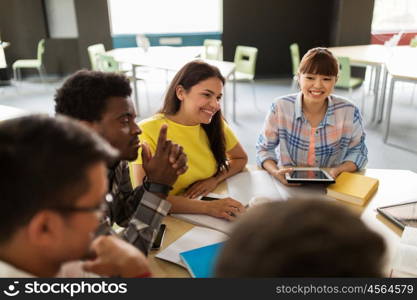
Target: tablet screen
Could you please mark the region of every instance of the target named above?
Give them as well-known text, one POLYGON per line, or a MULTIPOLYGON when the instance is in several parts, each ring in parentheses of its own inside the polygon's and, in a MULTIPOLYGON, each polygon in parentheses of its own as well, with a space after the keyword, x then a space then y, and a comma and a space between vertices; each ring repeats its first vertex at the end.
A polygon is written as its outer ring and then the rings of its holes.
POLYGON ((378 212, 379 212, 397 225, 403 228, 406 226, 417 227, 417 201, 401 204, 383 207, 377 208, 378 212))
POLYGON ((322 171, 318 170, 319 171, 313 170, 307 170, 309 171, 303 170, 296 170, 290 173, 290 177, 294 179, 328 179, 328 178, 322 171))

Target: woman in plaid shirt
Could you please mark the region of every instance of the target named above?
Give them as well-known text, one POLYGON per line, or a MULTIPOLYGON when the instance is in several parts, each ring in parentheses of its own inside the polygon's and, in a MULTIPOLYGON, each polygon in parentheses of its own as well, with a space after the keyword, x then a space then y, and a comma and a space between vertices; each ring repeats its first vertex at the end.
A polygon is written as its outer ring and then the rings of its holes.
POLYGON ((330 167, 329 174, 335 178, 343 171, 353 172, 364 167, 367 162, 367 148, 365 144, 365 135, 362 118, 359 109, 348 100, 331 94, 337 80, 339 68, 337 60, 330 51, 325 48, 313 48, 308 51, 301 60, 298 75, 300 93, 280 97, 274 101, 268 114, 265 119, 263 128, 256 145, 257 153, 257 163, 284 184, 288 185, 284 173, 291 172, 293 166, 330 167))

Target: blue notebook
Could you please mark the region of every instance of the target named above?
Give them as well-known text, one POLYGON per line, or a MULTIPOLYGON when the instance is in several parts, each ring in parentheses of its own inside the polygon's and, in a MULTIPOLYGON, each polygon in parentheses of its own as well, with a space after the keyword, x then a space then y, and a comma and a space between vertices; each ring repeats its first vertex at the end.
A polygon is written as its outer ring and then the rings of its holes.
POLYGON ((207 246, 183 252, 180 253, 180 257, 185 264, 192 277, 197 278, 208 278, 213 277, 214 273, 214 269, 216 260, 224 243, 225 242, 221 242, 207 246))

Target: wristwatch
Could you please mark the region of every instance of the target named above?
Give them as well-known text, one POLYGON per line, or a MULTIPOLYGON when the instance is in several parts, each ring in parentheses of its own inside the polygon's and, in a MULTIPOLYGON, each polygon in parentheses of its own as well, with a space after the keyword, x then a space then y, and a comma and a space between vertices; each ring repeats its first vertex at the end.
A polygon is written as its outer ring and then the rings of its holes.
POLYGON ((169 191, 172 190, 172 186, 169 186, 169 185, 152 182, 150 182, 146 176, 145 176, 143 180, 143 186, 146 191, 153 193, 160 193, 166 195, 168 195, 169 191))

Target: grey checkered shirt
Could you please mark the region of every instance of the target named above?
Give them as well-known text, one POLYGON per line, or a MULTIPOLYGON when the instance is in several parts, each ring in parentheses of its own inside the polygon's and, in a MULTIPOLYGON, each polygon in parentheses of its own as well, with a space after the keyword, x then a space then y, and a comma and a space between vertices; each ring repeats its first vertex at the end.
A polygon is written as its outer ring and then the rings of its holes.
POLYGON ((113 201, 108 203, 108 211, 102 223, 101 228, 102 232, 112 233, 111 227, 114 222, 124 228, 121 234, 122 238, 135 246, 145 254, 149 252, 163 218, 168 214, 171 204, 167 201, 155 195, 144 190, 142 185, 133 190, 130 178, 128 164, 126 161, 121 161, 117 166, 108 170, 109 187, 109 191, 113 197, 113 201))

